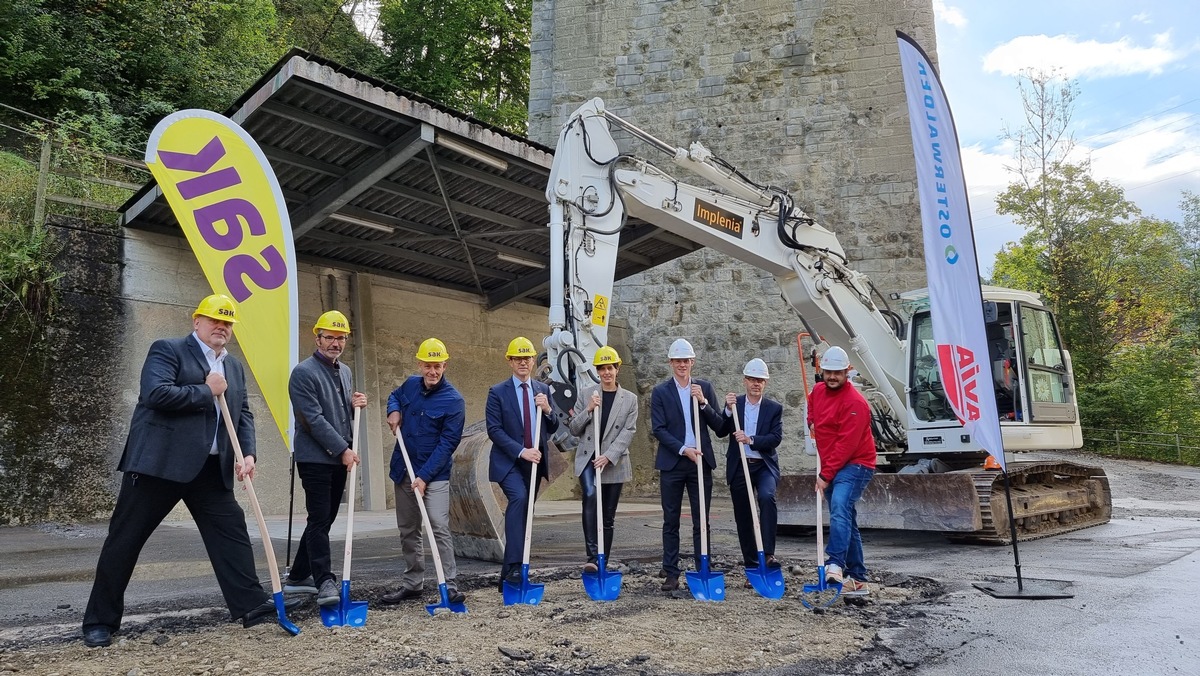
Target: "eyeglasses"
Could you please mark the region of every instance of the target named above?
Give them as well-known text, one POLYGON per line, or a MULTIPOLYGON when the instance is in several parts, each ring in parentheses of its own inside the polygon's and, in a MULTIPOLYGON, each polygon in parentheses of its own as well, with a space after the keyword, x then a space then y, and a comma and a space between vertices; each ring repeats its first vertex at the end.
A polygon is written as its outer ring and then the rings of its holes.
POLYGON ((328 335, 319 335, 318 338, 330 342, 342 343, 346 343, 349 337, 345 335, 340 336, 328 335))

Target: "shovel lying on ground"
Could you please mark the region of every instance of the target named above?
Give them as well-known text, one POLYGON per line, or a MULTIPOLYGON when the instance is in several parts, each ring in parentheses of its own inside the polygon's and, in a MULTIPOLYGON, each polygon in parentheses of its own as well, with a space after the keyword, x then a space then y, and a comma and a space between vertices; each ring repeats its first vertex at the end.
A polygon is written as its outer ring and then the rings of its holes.
MULTIPOLYGON (((265 550, 272 587, 273 597, 279 625, 291 635, 299 635, 300 629, 287 618, 282 588, 273 546, 260 505, 256 496, 252 480, 247 476, 244 481, 256 519, 265 550)), ((244 466, 244 458, 224 394, 217 397, 221 413, 235 456, 235 463, 244 466)))
MULTIPOLYGON (((531 463, 530 477, 527 500, 527 512, 523 555, 521 571, 521 583, 518 587, 507 580, 503 581, 503 600, 505 606, 517 604, 538 605, 544 597, 544 584, 531 584, 528 577, 530 558, 532 527, 536 494, 538 463, 531 463)), ((542 415, 539 411, 535 424, 532 437, 535 447, 540 447, 540 432, 542 415)))
MULTIPOLYGON (((747 567, 745 573, 752 587, 762 596, 769 599, 781 599, 786 591, 782 568, 769 568, 766 562, 756 497, 750 475, 745 443, 740 443, 740 456, 745 482, 747 496, 750 507, 757 552, 758 568, 747 567)), ((736 406, 733 406, 733 414, 736 434, 742 431, 736 406)))
MULTIPOLYGON (((368 605, 366 601, 350 601, 350 573, 351 569, 357 462, 351 466, 347 480, 349 484, 347 522, 342 577, 341 595, 338 606, 320 606, 321 619, 325 627, 344 626, 363 626, 367 619, 368 605)), ((352 439, 352 451, 357 455, 359 440, 359 426, 362 408, 354 408, 352 439)))
MULTIPOLYGON (((440 603, 426 604, 426 608, 430 615, 435 615, 438 609, 447 609, 456 613, 464 613, 468 610, 463 602, 450 602, 449 594, 439 550, 424 501, 424 495, 417 495, 414 490, 414 494, 421 516, 424 529, 431 553, 437 577, 440 603)), ((405 465, 411 485, 417 479, 399 427, 397 427, 395 434, 405 465)))
MULTIPOLYGON (((597 571, 593 573, 585 572, 581 575, 586 593, 595 601, 612 601, 617 599, 620 593, 623 575, 617 571, 606 571, 606 556, 603 529, 603 521, 604 517, 601 479, 602 469, 596 469, 594 473, 595 477, 597 540, 597 571)), ((598 406, 593 413, 593 430, 595 442, 594 459, 600 458, 601 414, 598 406)))
MULTIPOLYGON (((842 588, 842 583, 830 583, 826 580, 824 560, 825 558, 823 538, 823 492, 817 489, 816 493, 817 507, 817 526, 816 530, 817 554, 817 582, 813 584, 804 584, 800 600, 804 606, 811 609, 828 606, 835 602, 840 595, 842 588)), ((817 475, 820 475, 820 460, 818 455, 817 475)))
POLYGON ((704 487, 703 456, 701 446, 699 409, 698 399, 692 398, 695 443, 701 452, 696 462, 697 469, 700 522, 701 545, 699 571, 687 571, 686 576, 687 583, 694 599, 702 601, 723 601, 725 597, 724 573, 711 571, 708 550, 708 523, 704 487))

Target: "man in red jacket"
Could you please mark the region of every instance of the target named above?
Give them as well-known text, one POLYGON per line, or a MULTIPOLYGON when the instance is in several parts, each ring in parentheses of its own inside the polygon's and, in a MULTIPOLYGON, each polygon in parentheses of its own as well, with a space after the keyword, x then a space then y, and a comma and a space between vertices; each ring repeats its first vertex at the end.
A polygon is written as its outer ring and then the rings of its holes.
POLYGON ((829 540, 826 547, 826 578, 830 583, 843 583, 842 595, 863 596, 869 594, 860 533, 856 521, 856 504, 873 475, 876 462, 876 450, 871 428, 871 410, 867 402, 848 378, 849 365, 847 352, 836 346, 828 349, 821 359, 822 381, 814 387, 808 406, 808 426, 817 446, 820 464, 815 490, 823 491, 829 505, 829 540))

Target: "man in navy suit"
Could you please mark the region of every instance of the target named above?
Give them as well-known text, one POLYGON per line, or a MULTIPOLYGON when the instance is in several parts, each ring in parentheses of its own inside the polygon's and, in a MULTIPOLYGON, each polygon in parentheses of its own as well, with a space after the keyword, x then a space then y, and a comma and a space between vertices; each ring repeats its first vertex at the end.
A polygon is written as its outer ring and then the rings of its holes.
POLYGON ((233 300, 220 294, 204 298, 193 314, 193 334, 180 338, 155 340, 141 371, 139 397, 118 469, 125 473, 98 564, 83 623, 84 643, 91 648, 110 645, 112 633, 119 629, 124 609, 124 595, 140 553, 150 535, 181 499, 196 523, 232 618, 241 618, 246 628, 275 618, 276 608, 258 578, 243 511, 233 495, 233 477, 254 479, 256 463, 253 417, 248 405, 243 366, 225 350, 237 316, 233 300), (215 399, 224 393, 244 456, 244 465, 235 465, 232 447, 215 399))
POLYGON ((536 498, 537 487, 530 485, 531 468, 536 464, 538 481, 549 478, 547 464, 542 462, 548 438, 558 428, 558 419, 553 415, 549 400, 549 386, 531 379, 536 352, 532 342, 522 336, 510 341, 506 354, 513 376, 489 388, 485 412, 487 431, 492 444, 489 466, 489 480, 499 484, 508 501, 505 513, 505 547, 500 583, 501 592, 506 579, 513 584, 520 586, 528 500, 536 498), (542 416, 538 440, 533 438, 537 415, 542 416))
POLYGON ((762 359, 756 358, 749 361, 744 368, 745 395, 740 396, 730 393, 726 395, 725 422, 721 435, 731 434, 727 452, 727 482, 730 488, 739 540, 744 563, 748 567, 758 567, 757 546, 753 530, 750 497, 741 463, 741 445, 745 444, 751 487, 757 498, 763 547, 768 567, 780 567, 774 556, 777 522, 776 490, 780 475, 777 448, 782 441, 782 405, 763 396, 769 376, 768 367, 762 359), (736 432, 733 414, 734 406, 742 429, 736 432))
POLYGON ((708 528, 708 523, 701 524, 697 462, 702 462, 706 514, 711 501, 712 471, 716 465, 708 429, 719 432, 724 423, 722 415, 710 402, 718 401, 710 383, 691 378, 695 354, 690 342, 682 338, 674 341, 668 351, 673 377, 653 389, 651 399, 652 433, 659 443, 654 467, 660 472, 660 488, 664 522, 662 531, 663 547, 663 569, 667 576, 660 589, 671 592, 679 587, 679 524, 684 490, 688 493, 692 517, 694 550, 698 562, 701 552, 701 527, 708 528), (701 420, 700 439, 696 439, 696 424, 693 419, 693 400, 698 401, 701 420))

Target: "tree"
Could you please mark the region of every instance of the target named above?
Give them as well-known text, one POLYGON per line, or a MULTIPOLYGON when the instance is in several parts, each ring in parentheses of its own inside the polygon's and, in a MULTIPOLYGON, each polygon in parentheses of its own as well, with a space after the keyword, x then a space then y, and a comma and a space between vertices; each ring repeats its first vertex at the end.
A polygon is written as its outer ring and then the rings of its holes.
POLYGON ((517 133, 524 133, 527 127, 527 103, 529 95, 531 0, 444 0, 437 2, 422 0, 383 0, 380 11, 380 22, 387 55, 378 72, 385 79, 454 108, 466 111, 480 119, 517 133))
MULTIPOLYGON (((1070 156, 1074 146, 1069 127, 1076 87, 1051 75, 1023 73, 1020 82, 1026 126, 1005 136, 1015 143, 1014 181, 997 199, 997 212, 1010 215, 1027 231, 1018 243, 1011 243, 998 255, 993 277, 999 283, 1040 292, 1056 313, 1065 344, 1071 350, 1085 425, 1142 429, 1152 425, 1176 430, 1195 422, 1200 400, 1194 383, 1198 364, 1192 352, 1178 349, 1184 335, 1179 312, 1187 303, 1183 281, 1194 268, 1181 255, 1189 230, 1143 214, 1118 185, 1092 177, 1087 161, 1070 156)), ((1191 230, 1193 242, 1200 229, 1191 230)))

